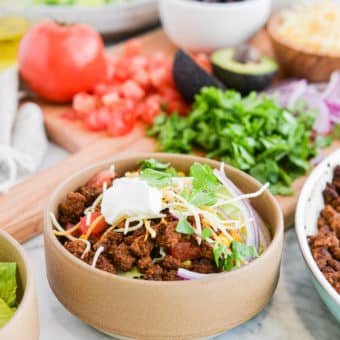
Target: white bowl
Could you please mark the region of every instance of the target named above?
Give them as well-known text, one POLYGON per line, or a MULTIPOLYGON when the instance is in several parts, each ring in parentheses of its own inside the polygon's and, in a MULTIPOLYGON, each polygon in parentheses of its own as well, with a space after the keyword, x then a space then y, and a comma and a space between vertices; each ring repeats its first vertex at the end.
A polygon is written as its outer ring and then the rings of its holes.
POLYGON ((80 22, 91 26, 104 35, 120 34, 134 31, 141 28, 157 23, 158 19, 158 15, 157 0, 132 0, 125 3, 108 4, 96 7, 67 6, 37 5, 28 6, 25 10, 25 14, 34 19, 53 19, 59 22, 68 23, 80 22))
POLYGON ((340 149, 331 154, 322 162, 316 167, 306 181, 299 196, 296 212, 295 221, 295 227, 299 245, 305 261, 311 273, 314 284, 321 298, 340 323, 340 296, 326 279, 318 267, 312 255, 308 242, 307 236, 314 235, 318 232, 317 222, 320 212, 324 207, 324 203, 322 193, 327 183, 332 180, 334 167, 340 164, 340 149))
POLYGON ((271 8, 271 0, 248 0, 243 2, 227 3, 206 3, 190 0, 159 0, 160 17, 165 31, 174 43, 179 46, 194 51, 209 51, 225 47, 235 46, 247 40, 259 30, 266 22, 270 14, 271 8))

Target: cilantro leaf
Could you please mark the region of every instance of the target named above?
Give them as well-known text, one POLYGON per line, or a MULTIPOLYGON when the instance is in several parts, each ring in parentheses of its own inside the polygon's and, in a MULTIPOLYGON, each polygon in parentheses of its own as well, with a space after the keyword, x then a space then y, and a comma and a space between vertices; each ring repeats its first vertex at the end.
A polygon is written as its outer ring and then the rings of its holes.
POLYGON ((176 227, 176 232, 183 234, 189 234, 189 235, 194 233, 194 230, 190 223, 189 223, 185 217, 181 217, 176 227))
POLYGON ((213 172, 212 168, 208 165, 195 162, 190 168, 190 176, 193 177, 193 188, 198 191, 204 190, 208 192, 215 192, 219 183, 216 177, 213 173, 213 172))
POLYGON ((217 201, 215 194, 211 192, 198 191, 194 191, 189 195, 188 199, 189 203, 199 207, 204 206, 209 206, 214 205, 217 201))
POLYGON ((158 161, 152 158, 149 159, 145 160, 141 160, 139 163, 141 164, 140 168, 143 170, 148 168, 156 170, 164 170, 170 167, 170 163, 166 163, 158 161))
POLYGON ((202 239, 206 241, 207 239, 211 237, 212 233, 211 229, 205 228, 203 228, 202 233, 202 239))
POLYGON ((173 175, 170 173, 152 169, 151 168, 147 168, 141 172, 140 177, 142 179, 146 181, 149 185, 157 187, 162 187, 166 186, 171 185, 173 175))

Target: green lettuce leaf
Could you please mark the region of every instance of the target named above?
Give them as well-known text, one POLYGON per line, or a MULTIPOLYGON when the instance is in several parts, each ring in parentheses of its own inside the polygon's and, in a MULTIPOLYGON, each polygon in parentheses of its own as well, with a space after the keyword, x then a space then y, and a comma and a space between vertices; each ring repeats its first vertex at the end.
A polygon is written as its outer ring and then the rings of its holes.
POLYGON ((16 264, 14 263, 0 263, 0 298, 11 308, 16 306, 16 292, 17 288, 16 277, 16 264))
POLYGON ((11 308, 6 304, 4 300, 0 298, 0 329, 8 322, 13 315, 16 309, 15 308, 11 308))

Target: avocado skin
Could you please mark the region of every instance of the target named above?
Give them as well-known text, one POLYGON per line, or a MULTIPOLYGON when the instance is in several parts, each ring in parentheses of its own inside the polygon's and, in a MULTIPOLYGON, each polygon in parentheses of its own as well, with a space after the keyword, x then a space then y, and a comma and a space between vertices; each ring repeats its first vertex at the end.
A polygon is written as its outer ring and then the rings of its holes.
POLYGON ((198 94, 203 87, 210 86, 216 87, 222 89, 226 89, 223 83, 222 83, 213 76, 208 73, 202 68, 185 52, 180 48, 176 53, 173 65, 173 75, 174 81, 178 90, 186 101, 190 103, 193 102, 195 95, 198 94))
POLYGON ((277 70, 263 74, 242 74, 238 73, 225 69, 214 63, 212 63, 213 69, 213 73, 221 82, 225 84, 228 88, 237 90, 243 95, 245 95, 252 91, 261 91, 267 87, 273 80, 277 74, 277 70))

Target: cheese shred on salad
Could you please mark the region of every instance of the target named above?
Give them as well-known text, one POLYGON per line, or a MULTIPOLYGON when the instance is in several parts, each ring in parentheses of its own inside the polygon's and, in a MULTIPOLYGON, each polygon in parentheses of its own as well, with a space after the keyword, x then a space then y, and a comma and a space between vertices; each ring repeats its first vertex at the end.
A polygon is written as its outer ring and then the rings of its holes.
POLYGON ((163 163, 151 158, 141 162, 138 170, 125 173, 122 177, 117 177, 113 167, 97 175, 86 184, 75 192, 71 192, 59 206, 59 215, 58 220, 51 211, 51 220, 54 227, 54 232, 68 251, 93 267, 125 276, 150 280, 169 280, 194 279, 210 274, 233 270, 247 264, 261 254, 270 241, 268 230, 247 200, 259 196, 269 187, 267 183, 256 192, 243 195, 224 173, 224 164, 218 169, 213 169, 206 164, 193 163, 188 174, 178 171, 169 163, 163 163))

